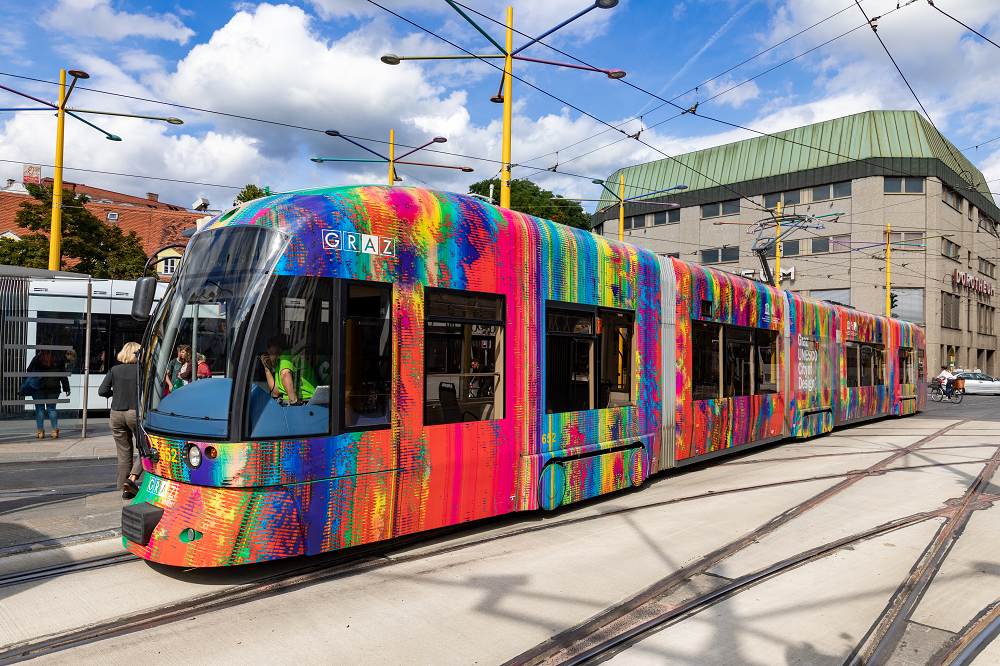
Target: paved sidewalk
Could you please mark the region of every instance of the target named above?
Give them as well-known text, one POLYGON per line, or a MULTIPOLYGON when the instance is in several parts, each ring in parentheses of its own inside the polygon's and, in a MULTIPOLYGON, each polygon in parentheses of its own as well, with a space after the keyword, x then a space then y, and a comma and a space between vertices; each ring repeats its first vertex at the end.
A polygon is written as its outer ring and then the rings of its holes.
POLYGON ((13 424, 0 422, 0 462, 6 462, 58 458, 101 457, 116 457, 116 448, 106 419, 102 419, 98 423, 88 422, 88 437, 82 439, 80 427, 60 429, 60 438, 51 440, 51 431, 46 429, 46 439, 37 439, 34 422, 30 422, 30 430, 26 430, 18 423, 13 424))

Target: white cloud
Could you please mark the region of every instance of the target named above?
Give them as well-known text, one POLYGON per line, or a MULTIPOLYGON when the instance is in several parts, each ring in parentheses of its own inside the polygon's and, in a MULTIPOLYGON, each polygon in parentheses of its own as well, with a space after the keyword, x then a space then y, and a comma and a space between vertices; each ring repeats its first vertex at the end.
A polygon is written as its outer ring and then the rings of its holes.
POLYGON ((714 100, 718 104, 727 104, 735 108, 740 108, 749 100, 759 98, 760 90, 754 81, 744 82, 736 81, 729 76, 710 81, 706 87, 710 97, 721 95, 714 100))
POLYGON ((112 9, 110 0, 58 0, 57 5, 44 16, 44 20, 40 22, 43 27, 51 27, 78 36, 98 37, 110 41, 118 41, 126 37, 135 36, 167 40, 185 44, 195 33, 172 14, 151 15, 130 13, 112 9))

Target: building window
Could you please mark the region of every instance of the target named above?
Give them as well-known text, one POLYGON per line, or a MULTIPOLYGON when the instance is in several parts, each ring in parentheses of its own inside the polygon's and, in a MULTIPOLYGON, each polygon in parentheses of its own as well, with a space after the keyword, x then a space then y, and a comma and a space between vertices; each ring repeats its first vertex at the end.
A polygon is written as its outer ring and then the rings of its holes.
POLYGON ((459 423, 503 418, 504 322, 504 297, 500 295, 425 288, 425 375, 424 424, 429 425, 459 423))
POLYGON ((667 222, 667 211, 661 211, 653 214, 653 225, 656 226, 665 225, 667 222))
POLYGON ((830 251, 835 252, 850 251, 851 247, 851 238, 850 234, 832 236, 830 239, 830 251))
POLYGON ((622 223, 622 225, 624 230, 628 230, 632 229, 632 217, 625 217, 622 223))
POLYGON ((707 264, 718 263, 719 259, 719 253, 718 249, 713 249, 709 250, 701 250, 701 264, 707 264))
POLYGON ((680 258, 680 253, 658 253, 658 256, 669 258, 680 258))
POLYGON ((943 193, 942 197, 945 203, 961 213, 962 199, 956 192, 946 187, 943 189, 943 193))
POLYGON ((947 257, 958 260, 960 260, 960 246, 946 238, 942 238, 942 254, 947 257))
POLYGON ((812 191, 813 202, 838 198, 851 197, 851 181, 844 181, 829 185, 825 185, 814 187, 812 191))
POLYGON ((765 195, 764 199, 765 203, 765 208, 775 209, 780 200, 784 206, 797 204, 801 203, 801 195, 799 190, 786 191, 788 192, 765 195))
POLYGON ((710 218, 728 215, 738 214, 740 210, 739 199, 718 203, 706 204, 701 207, 701 218, 710 218))
POLYGON ((645 215, 638 215, 633 217, 632 218, 632 228, 635 229, 643 228, 645 225, 645 215))
POLYGON ((680 208, 676 209, 672 209, 667 211, 667 221, 672 224, 680 222, 680 208))
POLYGON ((813 290, 811 290, 809 296, 817 300, 827 301, 847 306, 850 306, 851 302, 850 288, 847 289, 813 290))
POLYGON ((889 242, 893 244, 892 250, 922 250, 926 247, 919 242, 923 237, 923 232, 890 232, 888 236, 889 242))
POLYGON ((560 413, 590 410, 594 408, 593 382, 595 361, 594 352, 596 337, 593 311, 575 311, 568 303, 565 308, 546 308, 546 388, 545 403, 546 413, 560 413))
POLYGON ((919 194, 924 192, 924 178, 920 177, 884 177, 884 193, 910 193, 919 194))
POLYGON ((960 296, 946 292, 942 292, 942 327, 956 330, 960 330, 960 296))
POLYGON ((172 275, 175 273, 177 266, 177 257, 169 257, 160 262, 161 267, 159 271, 161 275, 168 276, 172 275))
POLYGON ((596 225, 593 229, 593 233, 597 235, 603 235, 604 231, 603 228, 603 224, 604 223, 596 225))
POLYGON ((985 335, 995 335, 994 328, 994 322, 995 308, 984 304, 978 304, 977 321, 977 333, 985 335))
POLYGON ((117 224, 119 220, 119 213, 115 212, 108 212, 106 218, 107 222, 117 224))
POLYGON ((902 320, 921 325, 925 323, 924 308, 924 290, 921 288, 895 288, 891 290, 897 297, 897 305, 892 314, 902 320))
POLYGON ((720 261, 724 263, 727 262, 734 262, 739 261, 739 247, 723 247, 720 252, 720 261))
POLYGON ((830 240, 826 237, 818 237, 811 240, 812 253, 825 253, 830 251, 830 240))
POLYGON ((800 241, 797 240, 793 241, 787 241, 783 242, 782 252, 783 256, 794 256, 799 255, 800 241))
POLYGON ((979 272, 987 276, 992 278, 996 278, 996 265, 980 257, 979 262, 979 272))

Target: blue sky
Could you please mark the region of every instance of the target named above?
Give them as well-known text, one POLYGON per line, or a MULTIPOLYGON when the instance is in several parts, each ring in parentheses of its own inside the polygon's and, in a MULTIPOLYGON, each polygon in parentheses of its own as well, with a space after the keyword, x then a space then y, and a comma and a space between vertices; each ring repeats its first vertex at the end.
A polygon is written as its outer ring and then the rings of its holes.
MULTIPOLYGON (((483 62, 382 64, 380 55, 454 54, 455 48, 364 0, 314 0, 284 4, 161 2, 144 4, 106 0, 57 0, 46 10, 8 2, 0 32, 0 71, 54 82, 60 68, 88 70, 87 88, 322 130, 329 129, 385 141, 393 128, 400 143, 416 145, 440 134, 450 140, 439 149, 456 155, 426 152, 420 160, 474 167, 475 173, 420 167, 401 167, 404 183, 457 191, 498 172, 501 106, 488 101, 500 85, 498 71, 483 62)), ((863 27, 822 46, 865 21, 851 0, 692 0, 659 2, 623 0, 614 9, 595 9, 544 42, 595 66, 626 70, 624 83, 599 74, 517 61, 514 73, 551 96, 515 80, 514 173, 568 196, 599 197, 590 180, 624 166, 746 138, 750 133, 710 120, 716 118, 762 131, 776 131, 870 109, 912 109, 918 106, 869 28, 863 27), (700 100, 699 115, 681 115, 649 92, 687 107, 700 100), (641 144, 604 122, 631 134, 642 128, 641 144), (770 50, 766 50, 825 18, 824 22, 770 50), (765 71, 814 48, 790 63, 765 71)), ((366 157, 361 149, 321 133, 177 108, 79 89, 70 106, 183 118, 183 127, 147 120, 91 117, 97 124, 125 139, 118 144, 70 119, 67 131, 66 166, 144 176, 140 178, 71 171, 66 179, 135 194, 158 192, 164 201, 185 205, 204 195, 218 208, 227 205, 236 191, 214 185, 266 184, 274 190, 348 183, 385 182, 388 170, 380 164, 312 164, 309 157, 366 157), (193 181, 210 185, 158 181, 148 177, 193 181)), ((1000 141, 982 143, 1000 135, 1000 50, 958 26, 921 0, 906 5, 893 0, 863 0, 868 16, 879 16, 878 31, 941 131, 962 149, 984 143, 966 153, 991 178, 1000 178, 1000 141)), ((21 163, 53 163, 55 119, 50 113, 0 112, 0 177, 20 179, 21 163)), ((490 53, 493 47, 442 0, 384 0, 379 3, 472 52, 490 53)), ((586 0, 513 1, 515 28, 535 36, 588 6, 586 0)), ((938 0, 938 6, 1000 43, 1000 3, 977 0, 938 0)), ((0 83, 54 101, 54 86, 0 75, 0 83)), ((507 2, 464 0, 465 5, 502 22, 507 2)), ((548 60, 568 60, 545 45, 534 45, 523 55, 548 60)), ((501 42, 502 28, 477 16, 478 22, 501 42)), ((0 106, 22 106, 20 99, 0 90, 0 106)))

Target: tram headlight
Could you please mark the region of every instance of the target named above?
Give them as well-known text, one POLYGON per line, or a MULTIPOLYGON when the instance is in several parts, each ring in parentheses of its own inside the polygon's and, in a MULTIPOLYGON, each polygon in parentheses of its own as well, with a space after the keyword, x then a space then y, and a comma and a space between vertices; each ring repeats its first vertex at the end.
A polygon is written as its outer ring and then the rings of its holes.
POLYGON ((197 445, 191 444, 187 449, 184 457, 187 464, 190 468, 195 469, 199 467, 202 462, 202 454, 200 449, 197 445))

